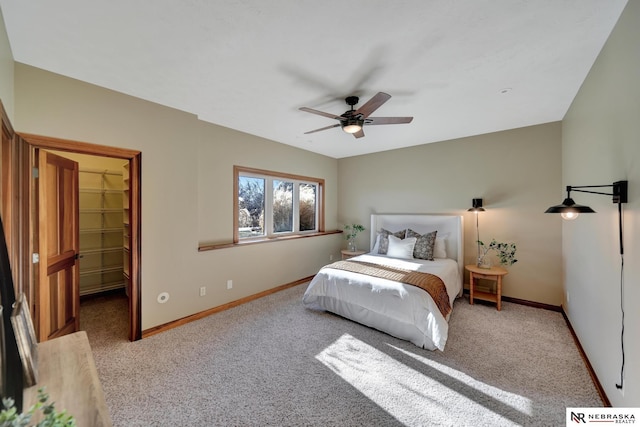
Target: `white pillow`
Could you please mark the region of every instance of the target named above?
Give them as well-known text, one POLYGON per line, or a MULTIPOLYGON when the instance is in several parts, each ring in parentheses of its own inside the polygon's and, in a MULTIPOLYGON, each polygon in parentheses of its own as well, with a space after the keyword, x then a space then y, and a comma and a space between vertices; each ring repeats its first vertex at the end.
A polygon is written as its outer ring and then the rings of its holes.
POLYGON ((396 237, 392 235, 389 235, 389 246, 387 252, 387 256, 392 257, 399 258, 412 259, 413 257, 414 246, 416 245, 417 237, 401 239, 396 237))
POLYGON ((371 252, 371 253, 376 254, 378 254, 380 237, 381 237, 379 232, 376 236, 376 238, 374 246, 371 252))
POLYGON ((445 238, 443 237, 436 237, 434 248, 434 258, 447 258, 445 243, 445 238))

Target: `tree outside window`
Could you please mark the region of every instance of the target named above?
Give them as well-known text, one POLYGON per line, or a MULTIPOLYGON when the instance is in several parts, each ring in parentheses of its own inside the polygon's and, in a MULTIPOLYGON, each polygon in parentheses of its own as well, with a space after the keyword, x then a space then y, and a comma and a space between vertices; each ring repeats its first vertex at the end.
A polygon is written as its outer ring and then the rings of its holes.
POLYGON ((239 191, 238 198, 238 221, 239 233, 241 238, 260 236, 264 235, 265 186, 265 179, 256 177, 244 176, 240 176, 238 187, 239 191))
POLYGON ((316 201, 317 195, 317 185, 311 184, 300 184, 299 201, 300 199, 300 230, 305 231, 316 230, 316 217, 317 205, 316 201))
POLYGON ((320 192, 324 184, 323 180, 259 170, 242 168, 235 166, 234 171, 237 182, 237 204, 236 208, 237 240, 246 239, 272 237, 294 234, 301 234, 320 231, 318 226, 321 206, 319 198, 320 192))

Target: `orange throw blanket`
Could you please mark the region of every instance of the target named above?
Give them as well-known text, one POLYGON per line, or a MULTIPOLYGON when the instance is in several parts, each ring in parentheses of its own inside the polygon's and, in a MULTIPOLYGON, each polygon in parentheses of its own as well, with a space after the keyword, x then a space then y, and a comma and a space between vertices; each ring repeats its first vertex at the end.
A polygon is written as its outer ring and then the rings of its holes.
POLYGON ((325 267, 347 271, 395 281, 419 287, 429 293, 440 311, 445 318, 452 311, 446 287, 443 282, 439 277, 432 274, 370 263, 358 261, 340 261, 330 264, 325 267))

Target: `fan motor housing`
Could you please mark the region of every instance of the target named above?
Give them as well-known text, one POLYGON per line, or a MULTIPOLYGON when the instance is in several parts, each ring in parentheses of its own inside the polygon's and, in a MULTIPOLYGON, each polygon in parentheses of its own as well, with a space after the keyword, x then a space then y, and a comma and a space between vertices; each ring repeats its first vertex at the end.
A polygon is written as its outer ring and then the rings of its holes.
POLYGON ((353 106, 359 103, 359 97, 355 96, 348 96, 345 100, 347 104, 348 105, 353 106))
POLYGON ((343 120, 341 121, 342 127, 352 125, 357 125, 361 127, 362 127, 365 122, 365 121, 359 118, 355 117, 350 117, 343 120))

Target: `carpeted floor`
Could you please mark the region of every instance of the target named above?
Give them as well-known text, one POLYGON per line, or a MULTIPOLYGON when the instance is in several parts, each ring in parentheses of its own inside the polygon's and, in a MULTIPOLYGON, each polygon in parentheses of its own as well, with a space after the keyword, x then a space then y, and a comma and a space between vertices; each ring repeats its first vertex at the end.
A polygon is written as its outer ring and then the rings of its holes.
POLYGON ((565 408, 603 406, 561 314, 505 302, 500 313, 491 305, 468 305, 468 298, 457 299, 451 319, 449 339, 444 352, 429 351, 331 314, 304 309, 300 300, 307 285, 301 285, 131 344, 126 338, 126 298, 118 297, 92 300, 82 304, 81 326, 88 334, 114 426, 524 426, 565 426, 565 408))

